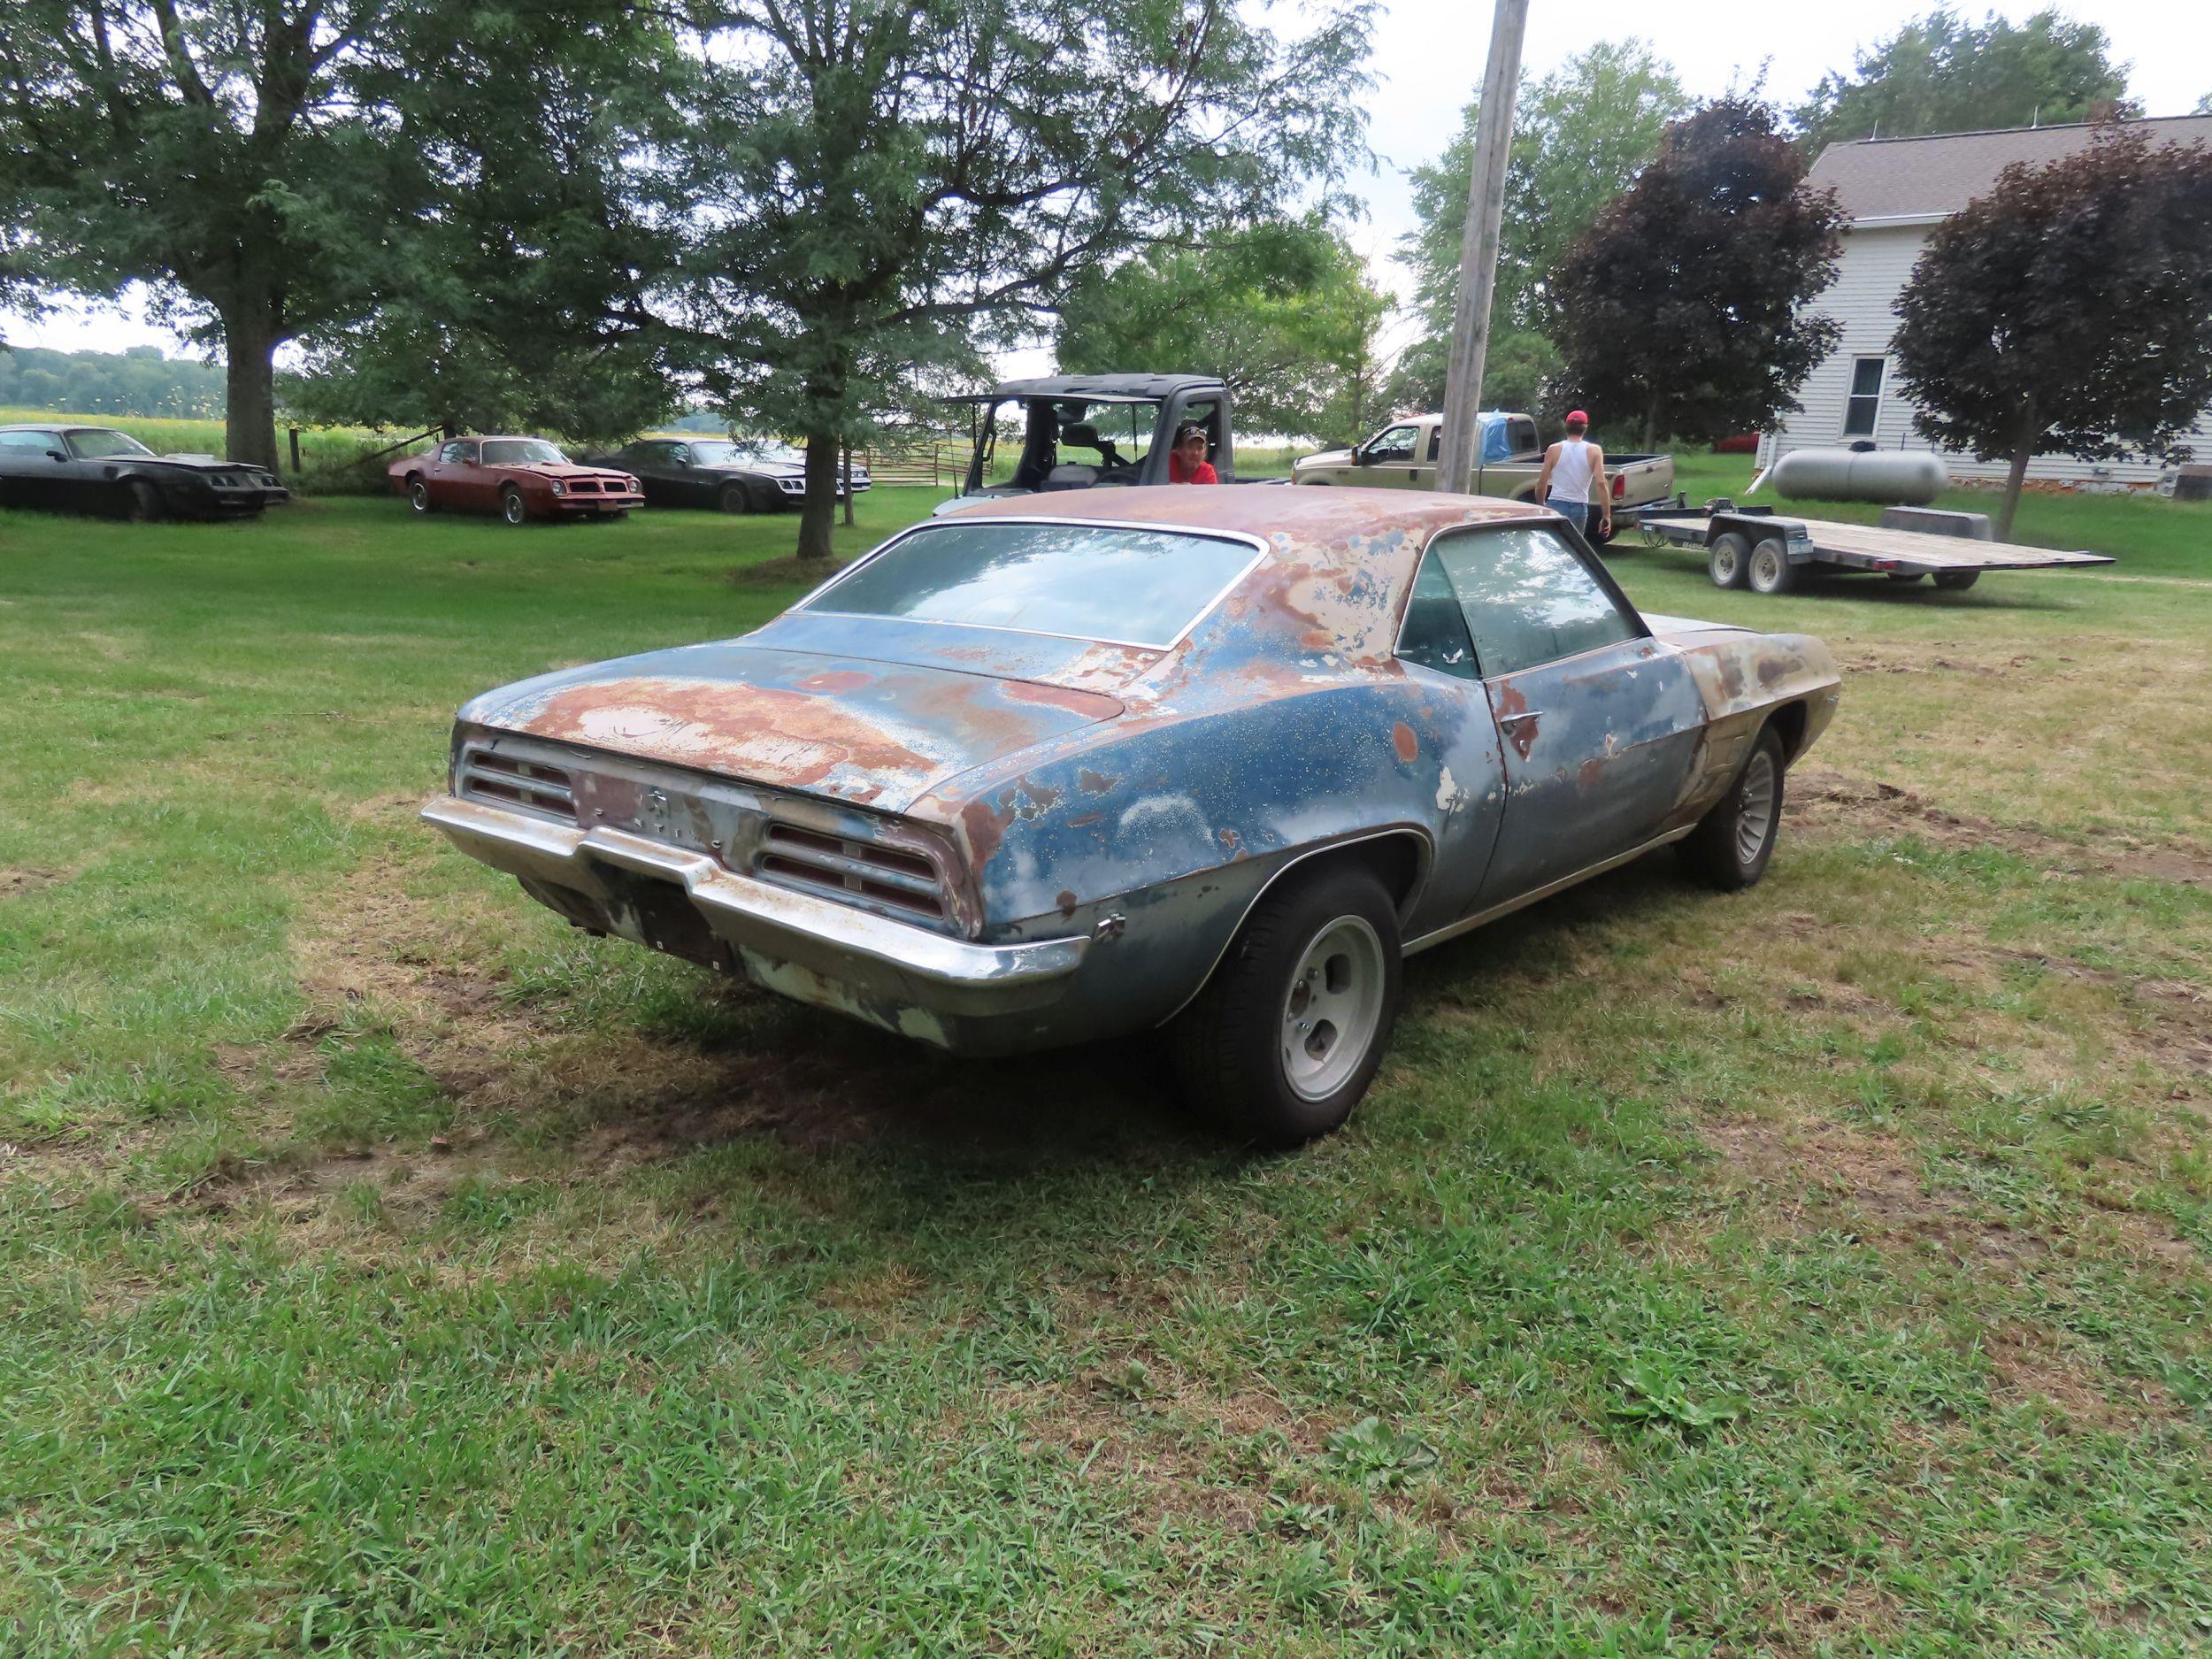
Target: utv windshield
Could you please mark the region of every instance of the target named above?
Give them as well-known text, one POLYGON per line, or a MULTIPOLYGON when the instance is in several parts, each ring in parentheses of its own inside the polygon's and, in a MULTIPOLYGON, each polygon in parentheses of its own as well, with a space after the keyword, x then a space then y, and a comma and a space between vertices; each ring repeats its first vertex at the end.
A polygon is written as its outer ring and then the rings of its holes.
POLYGON ((1158 649, 1173 643, 1257 557, 1252 545, 1225 539, 1106 525, 1048 525, 950 519, 915 531, 863 562, 799 608, 810 612, 898 618, 1012 630, 1158 649))
POLYGON ((566 457, 559 449, 549 442, 536 439, 487 441, 482 447, 483 464, 487 465, 565 465, 566 457))

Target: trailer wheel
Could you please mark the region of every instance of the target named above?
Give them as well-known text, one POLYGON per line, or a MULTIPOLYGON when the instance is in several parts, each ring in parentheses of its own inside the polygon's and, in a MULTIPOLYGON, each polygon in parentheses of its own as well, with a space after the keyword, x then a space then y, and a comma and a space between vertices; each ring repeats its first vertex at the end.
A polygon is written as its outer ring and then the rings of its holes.
POLYGON ((1789 562, 1785 543, 1780 538, 1770 537, 1762 540, 1751 551, 1748 568, 1748 582, 1752 590, 1762 595, 1777 595, 1791 591, 1796 585, 1796 572, 1789 562))
POLYGON ((1939 572, 1934 575, 1933 583, 1937 588, 1950 591, 1962 591, 1974 586, 1981 572, 1973 570, 1939 572))
POLYGON ((1740 532, 1730 531, 1715 537, 1709 545, 1709 572, 1713 584, 1723 588, 1737 588, 1745 585, 1750 551, 1747 538, 1740 532))
POLYGON ((1886 573, 1890 582, 1901 585, 1909 585, 1920 581, 1924 572, 1901 571, 1893 571, 1886 573))

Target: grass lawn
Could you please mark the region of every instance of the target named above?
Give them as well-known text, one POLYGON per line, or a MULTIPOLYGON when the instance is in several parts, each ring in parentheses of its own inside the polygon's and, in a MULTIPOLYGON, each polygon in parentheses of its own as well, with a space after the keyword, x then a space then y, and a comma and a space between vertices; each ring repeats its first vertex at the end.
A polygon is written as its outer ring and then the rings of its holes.
MULTIPOLYGON (((1654 858, 1416 961, 1394 1057, 1348 1132, 1294 1157, 1247 1156, 1191 1131, 1144 1046, 986 1065, 951 1060, 571 929, 415 825, 465 695, 549 665, 742 631, 796 594, 792 520, 671 513, 528 531, 342 499, 301 502, 257 525, 138 526, 0 517, 0 1655, 2170 1654, 2212 1640, 2212 509, 2031 499, 2020 534, 2121 552, 2116 572, 1989 577, 1966 595, 1840 584, 1773 600, 1713 591, 1689 554, 1626 550, 1614 566, 1647 607, 1821 633, 1848 669, 1844 713, 1801 770, 1769 880, 1732 899, 1691 889, 1654 858)), ((877 489, 842 541, 856 550, 926 509, 931 492, 877 489)))

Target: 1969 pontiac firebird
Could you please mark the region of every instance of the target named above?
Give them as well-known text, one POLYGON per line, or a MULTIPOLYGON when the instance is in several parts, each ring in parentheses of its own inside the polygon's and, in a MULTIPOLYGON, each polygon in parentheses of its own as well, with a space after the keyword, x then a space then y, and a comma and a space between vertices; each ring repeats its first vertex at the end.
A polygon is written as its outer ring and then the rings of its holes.
POLYGON ((1401 959, 1670 841, 1717 887, 1759 880, 1776 843, 1786 770, 1830 724, 1840 693, 1833 659, 1818 640, 1639 614, 1564 523, 1542 509, 1471 496, 1228 487, 1132 488, 985 503, 901 533, 753 634, 546 675, 479 696, 458 713, 448 794, 426 818, 573 923, 747 976, 774 991, 955 1050, 1005 1053, 1167 1026, 1186 1094, 1244 1138, 1291 1144, 1339 1125, 1371 1083, 1398 1010, 1401 959))

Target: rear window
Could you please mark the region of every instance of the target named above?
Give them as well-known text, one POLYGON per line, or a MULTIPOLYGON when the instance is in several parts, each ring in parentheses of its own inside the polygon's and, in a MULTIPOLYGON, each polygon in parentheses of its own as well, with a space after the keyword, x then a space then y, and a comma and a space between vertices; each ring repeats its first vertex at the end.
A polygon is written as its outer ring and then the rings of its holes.
POLYGON ((1173 643, 1254 560, 1256 549, 1246 543, 1199 535, 1115 526, 954 521, 919 529, 866 561, 799 608, 806 611, 892 618, 1012 630, 1156 648, 1173 643))

